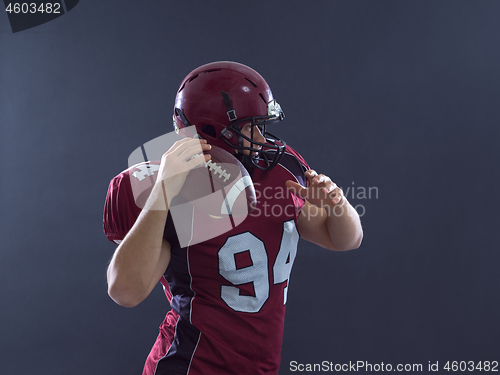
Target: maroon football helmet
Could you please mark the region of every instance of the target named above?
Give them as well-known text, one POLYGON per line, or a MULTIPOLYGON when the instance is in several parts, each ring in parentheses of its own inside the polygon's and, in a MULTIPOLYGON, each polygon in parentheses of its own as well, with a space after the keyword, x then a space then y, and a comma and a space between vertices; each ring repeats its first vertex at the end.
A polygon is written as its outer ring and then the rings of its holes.
POLYGON ((262 76, 254 70, 247 66, 239 63, 227 61, 220 61, 207 64, 197 68, 187 75, 182 82, 177 92, 174 109, 174 127, 177 133, 184 136, 193 137, 195 134, 188 134, 186 127, 195 125, 198 136, 207 139, 208 143, 222 148, 236 156, 250 172, 253 167, 268 171, 277 164, 285 151, 286 145, 284 141, 266 131, 266 125, 283 120, 284 114, 279 105, 273 98, 271 90, 262 76), (258 126, 267 143, 254 142, 254 125, 250 138, 241 133, 242 126, 249 123, 258 126), (243 147, 243 139, 250 141, 250 147, 243 147), (242 155, 242 150, 250 150, 250 155, 242 155), (264 162, 259 165, 260 159, 264 162))

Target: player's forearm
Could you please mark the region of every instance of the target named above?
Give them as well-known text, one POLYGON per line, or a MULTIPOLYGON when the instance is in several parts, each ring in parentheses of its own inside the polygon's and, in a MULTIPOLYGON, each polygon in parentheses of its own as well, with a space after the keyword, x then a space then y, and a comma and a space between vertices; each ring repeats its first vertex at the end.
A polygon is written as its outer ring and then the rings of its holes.
MULTIPOLYGON (((158 280, 154 280, 159 273, 157 269, 158 265, 163 264, 166 268, 165 261, 160 262, 163 239, 163 234, 168 211, 168 207, 163 199, 163 193, 161 186, 154 188, 146 205, 133 226, 116 250, 108 268, 108 295, 119 304, 130 307, 135 306, 147 297, 158 280), (161 205, 164 209, 158 209, 161 205)), ((165 254, 162 259, 165 260, 165 254)))
POLYGON ((327 228, 333 247, 337 250, 349 250, 358 248, 360 246, 363 236, 363 232, 359 216, 357 212, 347 200, 344 196, 342 202, 329 211, 328 217, 326 221, 327 228))

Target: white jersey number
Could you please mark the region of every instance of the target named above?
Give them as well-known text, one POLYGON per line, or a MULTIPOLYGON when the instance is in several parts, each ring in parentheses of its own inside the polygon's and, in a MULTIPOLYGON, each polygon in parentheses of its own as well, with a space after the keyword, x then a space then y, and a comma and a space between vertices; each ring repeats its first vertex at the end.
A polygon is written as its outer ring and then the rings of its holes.
MULTIPOLYGON (((264 242, 248 231, 228 238, 226 242, 218 252, 219 274, 233 285, 221 285, 221 297, 229 307, 238 312, 256 313, 260 310, 269 297, 270 283, 269 284, 268 257, 264 242), (235 255, 249 251, 251 265, 237 269, 235 255), (238 285, 253 283, 254 295, 241 295, 238 285)), ((273 285, 279 284, 289 280, 292 266, 296 255, 299 236, 294 221, 294 219, 283 223, 283 233, 280 248, 273 267, 273 285)), ((283 304, 286 304, 288 287, 284 287, 283 304)))

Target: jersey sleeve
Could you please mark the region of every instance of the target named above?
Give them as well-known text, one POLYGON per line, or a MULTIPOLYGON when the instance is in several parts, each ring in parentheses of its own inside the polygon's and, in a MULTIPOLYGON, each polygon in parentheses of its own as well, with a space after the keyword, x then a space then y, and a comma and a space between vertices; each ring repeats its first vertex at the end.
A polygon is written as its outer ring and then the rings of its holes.
POLYGON ((129 173, 121 173, 110 181, 104 207, 103 218, 103 229, 106 236, 110 241, 117 241, 122 240, 134 224, 141 211, 141 209, 136 205, 130 182, 130 177, 129 173))

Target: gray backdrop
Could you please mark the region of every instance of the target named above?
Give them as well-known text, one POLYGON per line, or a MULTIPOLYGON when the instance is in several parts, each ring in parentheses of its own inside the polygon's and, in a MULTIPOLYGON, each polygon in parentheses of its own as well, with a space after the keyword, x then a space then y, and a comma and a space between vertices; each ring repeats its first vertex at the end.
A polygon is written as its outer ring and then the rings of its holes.
POLYGON ((39 27, 12 34, 6 14, 0 15, 0 211, 0 274, 1 296, 0 372, 4 374, 138 374, 157 335, 157 328, 169 307, 159 285, 139 307, 128 309, 116 305, 107 295, 105 271, 115 246, 107 241, 102 231, 102 209, 109 180, 127 167, 127 156, 139 145, 171 130, 171 117, 174 95, 182 78, 195 67, 216 60, 233 60, 252 66, 266 78, 287 116, 274 131, 300 152, 313 168, 332 177, 348 194, 352 203, 365 211, 362 220, 365 236, 361 249, 338 254, 301 241, 291 277, 280 374, 291 373, 290 361, 301 363, 367 361, 372 364, 424 364, 451 361, 500 361, 498 246, 498 169, 500 54, 499 1, 162 1, 81 1, 70 13, 39 27), (371 197, 357 194, 372 186, 371 197))

